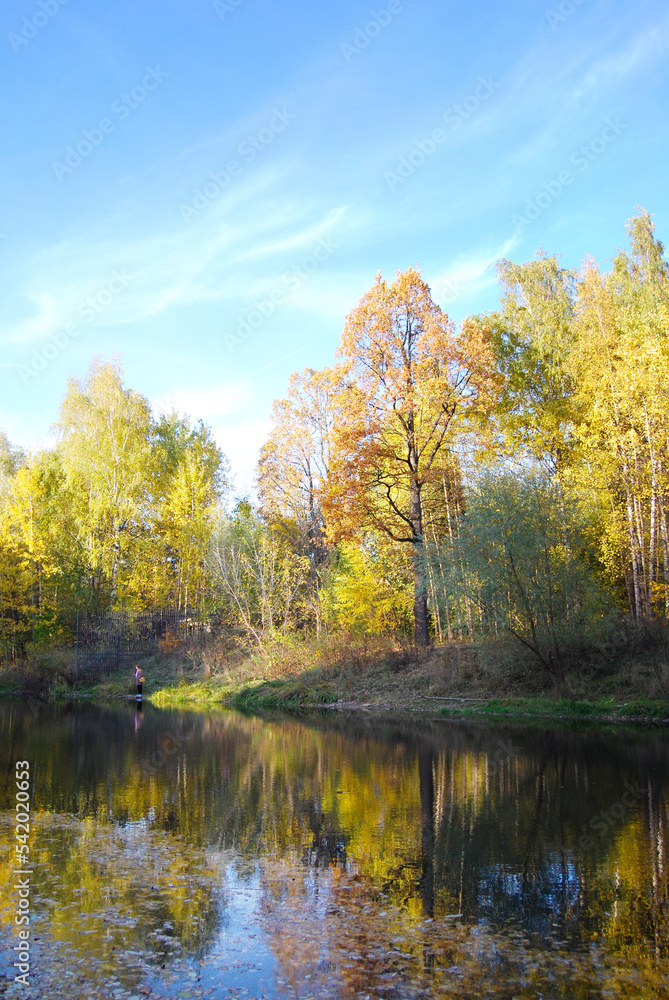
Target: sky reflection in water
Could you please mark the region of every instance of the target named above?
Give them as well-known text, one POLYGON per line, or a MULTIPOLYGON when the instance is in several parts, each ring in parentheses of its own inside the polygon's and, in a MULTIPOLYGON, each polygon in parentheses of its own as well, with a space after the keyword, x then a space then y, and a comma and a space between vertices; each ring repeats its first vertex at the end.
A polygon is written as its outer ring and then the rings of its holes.
MULTIPOLYGON (((126 704, 102 708, 84 704, 31 711, 20 702, 0 705, 3 756, 11 765, 2 778, 2 954, 9 974, 13 943, 13 761, 29 758, 33 775, 31 853, 34 863, 31 931, 37 938, 31 972, 35 997, 57 985, 61 996, 231 997, 353 998, 474 997, 530 998, 669 997, 669 892, 667 868, 669 745, 663 733, 597 733, 454 723, 398 724, 340 717, 266 721, 230 713, 169 712, 126 704)), ((4 979, 0 991, 27 997, 4 979)))

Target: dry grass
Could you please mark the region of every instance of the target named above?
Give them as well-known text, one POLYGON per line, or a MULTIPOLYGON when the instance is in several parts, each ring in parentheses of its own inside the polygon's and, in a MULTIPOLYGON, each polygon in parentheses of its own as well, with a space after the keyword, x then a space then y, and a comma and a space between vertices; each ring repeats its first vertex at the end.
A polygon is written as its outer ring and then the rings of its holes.
MULTIPOLYGON (((188 640, 144 662, 147 695, 161 705, 233 703, 256 707, 269 705, 295 707, 326 703, 394 710, 437 709, 449 699, 513 699, 533 697, 569 698, 587 701, 649 699, 669 702, 669 661, 665 629, 651 635, 631 627, 624 648, 583 662, 568 676, 560 689, 510 640, 482 645, 453 644, 422 650, 390 636, 349 637, 341 636, 287 638, 262 648, 245 646, 238 637, 188 640)), ((30 662, 0 673, 0 690, 57 696, 70 690, 75 672, 72 652, 53 650, 30 662)), ((118 697, 134 690, 132 672, 126 667, 102 677, 81 677, 76 690, 98 697, 118 697)))

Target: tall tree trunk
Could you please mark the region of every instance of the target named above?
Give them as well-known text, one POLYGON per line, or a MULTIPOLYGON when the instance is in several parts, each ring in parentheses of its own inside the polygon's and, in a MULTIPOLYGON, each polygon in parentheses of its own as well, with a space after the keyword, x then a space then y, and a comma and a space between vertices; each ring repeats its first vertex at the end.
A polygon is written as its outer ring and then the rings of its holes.
POLYGON ((665 613, 669 614, 669 540, 665 512, 661 507, 660 520, 660 524, 662 543, 663 561, 664 597, 665 607, 665 613))
POLYGON ((414 542, 413 561, 414 593, 414 640, 417 646, 425 647, 429 646, 429 633, 427 599, 427 587, 425 578, 423 544, 422 540, 414 542))
POLYGON ((114 527, 112 551, 113 552, 112 559, 111 583, 110 600, 113 605, 116 598, 118 565, 119 539, 119 526, 115 523, 114 527))
POLYGON ((433 608, 435 632, 438 642, 443 642, 443 635, 441 625, 441 619, 439 607, 438 593, 436 581, 436 574, 433 567, 429 553, 426 561, 426 565, 429 583, 429 589, 433 608))
POLYGON ((435 891, 434 855, 435 851, 435 826, 434 753, 432 747, 425 743, 420 743, 418 753, 418 763, 421 823, 421 868, 420 893, 422 898, 424 915, 430 918, 434 917, 435 891))
POLYGON ((425 647, 429 646, 429 633, 427 599, 427 585, 425 569, 425 559, 423 535, 420 486, 412 477, 411 486, 411 519, 414 537, 413 546, 414 609, 414 640, 417 646, 425 647))
POLYGON ((626 499, 627 527, 628 538, 630 550, 634 605, 631 610, 636 618, 642 618, 642 608, 640 583, 641 573, 640 560, 637 549, 635 534, 635 529, 633 507, 633 499, 626 482, 625 484, 627 495, 626 499))

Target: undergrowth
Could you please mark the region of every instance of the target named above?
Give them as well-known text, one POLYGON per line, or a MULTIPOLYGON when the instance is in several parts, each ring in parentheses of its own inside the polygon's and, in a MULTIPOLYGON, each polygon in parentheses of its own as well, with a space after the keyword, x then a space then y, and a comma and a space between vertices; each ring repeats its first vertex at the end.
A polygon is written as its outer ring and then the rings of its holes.
MULTIPOLYGON (((295 709, 337 704, 346 707, 439 712, 446 717, 490 716, 559 717, 585 721, 603 718, 662 718, 669 714, 669 671, 664 640, 644 645, 642 633, 632 631, 627 654, 603 666, 602 659, 584 662, 558 685, 507 640, 482 644, 454 643, 422 650, 389 636, 352 638, 343 635, 280 639, 261 648, 243 644, 239 638, 191 640, 141 662, 146 678, 144 695, 158 707, 201 706, 224 704, 247 710, 272 708, 295 709)), ((75 680, 73 651, 43 650, 31 659, 0 672, 0 692, 55 698, 75 695, 99 698, 134 697, 133 664, 99 677, 87 674, 75 680)))

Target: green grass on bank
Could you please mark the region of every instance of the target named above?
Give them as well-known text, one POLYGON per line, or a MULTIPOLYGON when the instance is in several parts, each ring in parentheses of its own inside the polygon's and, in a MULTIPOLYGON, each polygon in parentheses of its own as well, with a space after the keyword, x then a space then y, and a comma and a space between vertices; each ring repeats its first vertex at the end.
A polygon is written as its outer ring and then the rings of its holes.
MULTIPOLYGON (((320 639, 289 640, 260 651, 222 640, 180 645, 178 649, 143 660, 145 698, 160 708, 228 706, 248 711, 274 709, 295 711, 329 707, 397 712, 418 712, 446 718, 488 717, 492 718, 563 719, 578 722, 666 720, 669 716, 669 667, 660 654, 632 655, 614 664, 579 664, 578 671, 567 677, 560 690, 531 662, 507 644, 484 647, 456 643, 419 651, 390 637, 352 638, 337 636, 320 639)), ((80 677, 75 684, 72 654, 59 650, 0 673, 0 693, 46 698, 87 697, 103 700, 133 697, 135 690, 132 664, 101 677, 80 677)))
POLYGON ((487 717, 492 718, 542 718, 565 719, 572 721, 648 721, 669 723, 669 700, 637 699, 626 702, 617 702, 612 698, 595 701, 587 701, 561 697, 542 697, 524 698, 495 698, 473 705, 462 702, 447 705, 440 709, 440 715, 447 718, 487 717))
POLYGON ((336 702, 338 697, 334 687, 319 676, 312 679, 307 675, 303 678, 284 680, 279 679, 246 686, 228 699, 227 703, 232 707, 244 710, 267 709, 284 709, 293 710, 298 709, 317 708, 336 702))

